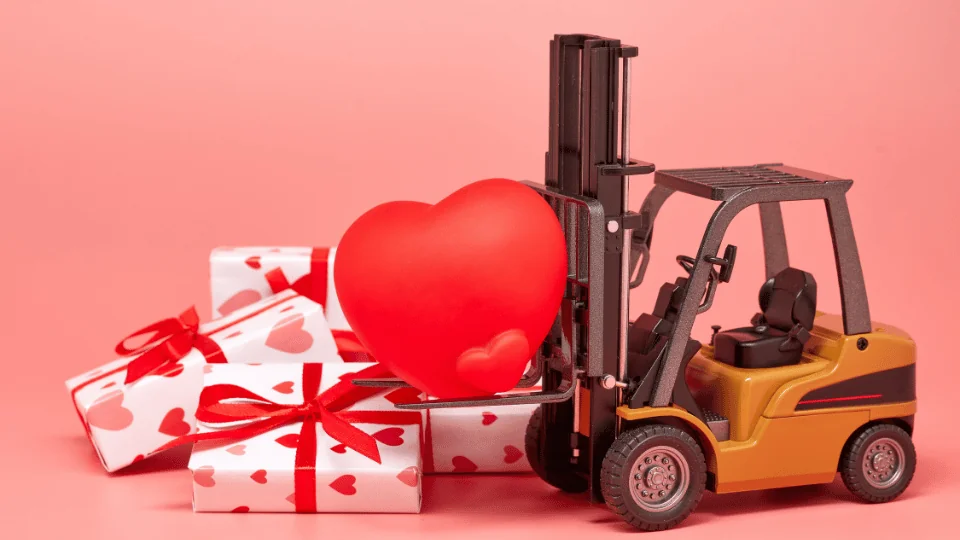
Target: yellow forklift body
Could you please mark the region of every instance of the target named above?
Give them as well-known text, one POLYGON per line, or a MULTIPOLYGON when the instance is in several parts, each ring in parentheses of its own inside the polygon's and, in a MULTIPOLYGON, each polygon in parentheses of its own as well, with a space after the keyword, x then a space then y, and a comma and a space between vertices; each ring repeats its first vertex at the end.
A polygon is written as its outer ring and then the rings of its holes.
POLYGON ((686 378, 699 403, 727 417, 730 424, 730 440, 718 442, 706 424, 680 407, 648 407, 633 409, 622 405, 616 413, 629 423, 668 417, 678 418, 698 432, 708 458, 708 470, 714 474, 716 493, 722 493, 832 482, 835 476, 843 447, 856 430, 871 421, 909 417, 916 413, 916 398, 894 403, 845 405, 844 399, 804 400, 814 391, 871 374, 912 366, 915 360, 916 345, 905 332, 875 322, 871 333, 854 336, 844 336, 841 317, 819 313, 800 364, 764 369, 745 369, 714 361, 712 347, 706 346, 689 362, 686 378))

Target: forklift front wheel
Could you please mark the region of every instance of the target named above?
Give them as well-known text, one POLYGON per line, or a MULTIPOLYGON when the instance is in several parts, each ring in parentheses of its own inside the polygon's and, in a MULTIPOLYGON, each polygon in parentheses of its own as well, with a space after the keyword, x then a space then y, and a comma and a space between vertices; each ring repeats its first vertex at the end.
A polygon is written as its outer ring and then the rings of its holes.
POLYGON ((601 475, 602 492, 607 505, 627 522, 641 530, 656 531, 671 528, 683 521, 699 504, 705 488, 707 476, 705 457, 698 443, 687 433, 675 427, 664 425, 648 425, 622 433, 609 449, 602 464, 601 475))
POLYGON ((542 408, 538 407, 529 420, 525 436, 525 450, 532 469, 542 479, 552 486, 568 493, 581 493, 587 491, 589 485, 587 479, 573 470, 569 462, 569 457, 557 463, 542 463, 540 456, 545 455, 550 456, 555 454, 551 452, 541 452, 542 439, 541 441, 542 408))

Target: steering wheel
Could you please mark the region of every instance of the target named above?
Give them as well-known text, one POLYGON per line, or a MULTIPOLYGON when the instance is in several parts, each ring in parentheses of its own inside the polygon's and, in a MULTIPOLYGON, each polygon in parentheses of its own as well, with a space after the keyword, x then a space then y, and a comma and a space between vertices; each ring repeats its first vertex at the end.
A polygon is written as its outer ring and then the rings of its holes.
POLYGON ((687 275, 692 275, 694 267, 696 263, 696 259, 692 257, 687 256, 683 255, 676 256, 676 262, 689 274, 687 275))
MULTIPOLYGON (((692 257, 682 255, 678 255, 676 258, 677 263, 690 275, 692 276, 693 270, 697 260, 692 257)), ((716 269, 711 264, 710 273, 710 279, 717 279, 719 275, 716 269)))

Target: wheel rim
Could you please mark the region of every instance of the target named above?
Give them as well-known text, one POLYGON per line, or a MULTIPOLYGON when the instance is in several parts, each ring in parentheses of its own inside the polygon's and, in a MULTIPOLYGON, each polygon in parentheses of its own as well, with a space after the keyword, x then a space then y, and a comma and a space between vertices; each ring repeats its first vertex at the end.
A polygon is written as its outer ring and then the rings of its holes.
POLYGON ((862 468, 865 479, 870 486, 879 489, 885 489, 897 483, 903 475, 905 464, 905 453, 902 446, 893 439, 884 437, 873 441, 865 451, 862 461, 862 468))
POLYGON ((690 483, 690 468, 685 458, 677 449, 667 446, 656 446, 642 452, 635 462, 630 472, 630 491, 634 502, 647 511, 656 512, 664 512, 679 505, 687 491, 690 483))

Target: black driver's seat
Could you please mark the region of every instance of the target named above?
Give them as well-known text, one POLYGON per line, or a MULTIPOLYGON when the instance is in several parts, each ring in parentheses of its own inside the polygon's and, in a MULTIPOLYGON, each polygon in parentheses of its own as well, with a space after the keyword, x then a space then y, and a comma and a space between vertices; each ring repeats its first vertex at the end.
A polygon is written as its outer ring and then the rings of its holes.
POLYGON ((756 315, 752 321, 753 327, 736 328, 731 330, 717 333, 714 340, 715 347, 714 356, 717 361, 744 368, 764 368, 785 366, 799 363, 804 345, 809 339, 816 311, 816 283, 812 275, 801 270, 788 267, 766 282, 760 292, 760 306, 762 313, 756 315))

